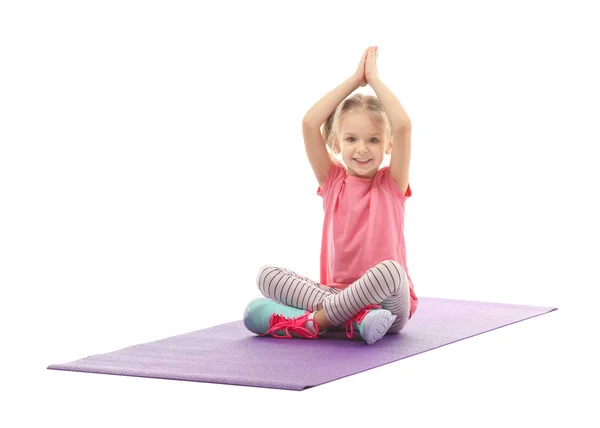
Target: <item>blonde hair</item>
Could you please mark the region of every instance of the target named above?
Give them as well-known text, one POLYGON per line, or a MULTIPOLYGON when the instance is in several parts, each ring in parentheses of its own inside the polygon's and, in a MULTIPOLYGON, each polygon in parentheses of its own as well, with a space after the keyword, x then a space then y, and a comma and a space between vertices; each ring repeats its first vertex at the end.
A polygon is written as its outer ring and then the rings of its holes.
POLYGON ((389 139, 392 134, 390 121, 386 113, 380 100, 375 96, 356 93, 342 101, 334 111, 329 116, 323 126, 322 135, 328 149, 330 157, 335 161, 341 152, 340 143, 340 129, 341 119, 349 112, 365 112, 373 119, 376 124, 384 130, 389 139))

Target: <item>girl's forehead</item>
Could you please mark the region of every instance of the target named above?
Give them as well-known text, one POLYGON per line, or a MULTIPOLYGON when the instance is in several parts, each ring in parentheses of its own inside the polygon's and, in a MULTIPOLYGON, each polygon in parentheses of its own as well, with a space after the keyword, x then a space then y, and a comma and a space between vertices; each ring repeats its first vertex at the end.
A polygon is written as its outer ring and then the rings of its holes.
POLYGON ((343 134, 382 134, 385 132, 381 127, 374 123, 366 122, 348 122, 341 125, 340 128, 340 133, 343 134))
POLYGON ((377 128, 371 128, 367 129, 353 129, 355 130, 349 129, 342 129, 341 132, 342 135, 360 135, 364 134, 369 135, 383 135, 384 133, 385 132, 381 129, 377 128))
POLYGON ((340 130, 350 132, 381 132, 382 130, 380 126, 377 122, 373 116, 365 112, 351 112, 341 118, 340 126, 340 130))

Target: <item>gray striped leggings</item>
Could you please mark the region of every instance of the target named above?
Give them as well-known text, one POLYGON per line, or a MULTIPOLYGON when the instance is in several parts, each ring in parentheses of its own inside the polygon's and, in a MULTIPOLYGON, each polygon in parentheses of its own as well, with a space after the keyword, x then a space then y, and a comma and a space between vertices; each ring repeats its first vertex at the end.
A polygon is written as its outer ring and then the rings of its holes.
POLYGON ((367 271, 363 276, 342 290, 320 284, 308 278, 299 275, 291 270, 271 265, 266 265, 261 268, 257 277, 258 288, 265 297, 285 305, 314 312, 322 307, 329 321, 336 326, 341 326, 348 320, 370 304, 379 304, 397 317, 387 333, 397 333, 401 331, 408 321, 410 310, 410 291, 406 272, 400 263, 392 260, 385 260, 367 271))

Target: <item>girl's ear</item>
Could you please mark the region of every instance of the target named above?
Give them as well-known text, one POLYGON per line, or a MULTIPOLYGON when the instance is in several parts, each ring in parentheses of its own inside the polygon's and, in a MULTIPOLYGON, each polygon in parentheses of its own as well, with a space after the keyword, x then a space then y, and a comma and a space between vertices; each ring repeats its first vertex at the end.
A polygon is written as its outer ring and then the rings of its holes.
POLYGON ((393 137, 391 137, 388 141, 388 142, 385 153, 388 154, 390 154, 392 149, 393 143, 393 137))

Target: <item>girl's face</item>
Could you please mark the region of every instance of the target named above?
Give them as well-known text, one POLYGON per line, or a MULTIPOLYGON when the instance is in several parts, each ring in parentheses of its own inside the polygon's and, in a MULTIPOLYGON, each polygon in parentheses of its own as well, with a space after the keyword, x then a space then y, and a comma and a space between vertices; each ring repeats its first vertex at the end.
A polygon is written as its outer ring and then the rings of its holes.
POLYGON ((373 178, 377 173, 385 155, 391 153, 391 139, 388 140, 384 130, 377 125, 367 113, 361 112, 348 112, 343 117, 340 124, 340 147, 343 161, 347 167, 347 173, 350 175, 368 178, 373 178), (360 160, 369 160, 366 162, 360 162, 360 160))

